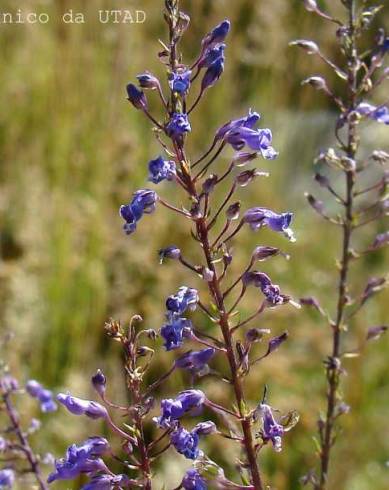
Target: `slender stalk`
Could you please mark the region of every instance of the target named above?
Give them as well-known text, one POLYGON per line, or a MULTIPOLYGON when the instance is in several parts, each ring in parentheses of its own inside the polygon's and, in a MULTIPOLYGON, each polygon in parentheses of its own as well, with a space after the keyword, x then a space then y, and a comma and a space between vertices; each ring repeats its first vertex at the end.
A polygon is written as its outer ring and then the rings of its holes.
POLYGON ((227 313, 219 283, 217 272, 212 260, 212 253, 210 248, 208 232, 208 226, 206 218, 202 218, 198 220, 196 227, 208 267, 214 274, 213 280, 208 283, 210 293, 212 296, 219 312, 220 318, 219 322, 226 347, 226 353, 228 360, 232 379, 232 383, 239 412, 243 434, 243 442, 245 449, 251 474, 252 483, 256 489, 261 490, 264 488, 262 482, 257 461, 251 426, 251 421, 246 412, 246 405, 242 381, 238 374, 238 364, 233 345, 233 339, 230 330, 229 315, 227 313))
MULTIPOLYGON (((333 334, 331 358, 327 366, 327 409, 322 434, 320 459, 321 463, 319 481, 315 487, 318 490, 324 490, 327 486, 331 455, 333 444, 336 406, 337 402, 337 395, 340 379, 340 363, 342 328, 345 308, 347 301, 347 288, 351 255, 350 248, 353 230, 354 193, 355 175, 353 170, 345 171, 346 187, 345 214, 343 225, 343 239, 341 265, 339 275, 337 309, 335 322, 333 326, 333 334)), ((349 61, 348 65, 349 111, 355 110, 357 100, 356 51, 355 17, 356 1, 350 0, 349 9, 350 48, 348 53, 349 61)), ((357 150, 356 120, 352 118, 348 121, 347 134, 347 146, 345 150, 347 157, 354 160, 357 150)))
MULTIPOLYGON (((229 315, 224 304, 223 294, 220 288, 218 274, 212 256, 212 251, 209 233, 209 224, 206 214, 196 220, 196 229, 198 240, 201 244, 207 266, 213 273, 212 281, 207 282, 208 287, 219 314, 219 323, 224 340, 227 357, 231 374, 231 382, 233 387, 243 434, 243 443, 253 486, 257 490, 264 490, 257 461, 255 445, 251 427, 252 419, 247 412, 242 380, 238 374, 238 361, 235 353, 232 335, 230 331, 229 315)), ((199 195, 196 186, 196 182, 204 173, 221 152, 224 145, 220 146, 214 157, 203 167, 195 177, 191 176, 190 171, 187 171, 191 166, 185 156, 184 139, 175 145, 177 161, 185 161, 186 165, 183 169, 183 179, 187 187, 189 196, 194 202, 199 202, 199 195)), ((175 20, 179 2, 170 0, 167 3, 170 21, 169 26, 170 48, 170 67, 173 71, 177 63, 177 51, 175 41, 175 20)), ((211 152, 215 145, 215 140, 208 152, 193 164, 192 168, 199 163, 211 152)), ((171 97, 172 110, 176 110, 176 102, 173 91, 171 97)))
POLYGON ((29 443, 28 439, 26 435, 23 431, 20 425, 19 417, 14 406, 11 401, 9 392, 3 395, 3 399, 6 409, 7 413, 12 425, 13 430, 20 442, 22 451, 23 451, 30 465, 31 471, 34 475, 36 479, 41 490, 48 490, 48 486, 45 482, 42 475, 38 461, 29 443))
MULTIPOLYGON (((143 488, 146 490, 152 490, 151 463, 149 452, 149 448, 145 440, 144 431, 144 426, 142 414, 136 408, 133 413, 133 421, 137 431, 135 443, 139 451, 140 460, 139 465, 143 475, 143 488)), ((141 381, 133 378, 130 373, 134 373, 137 369, 136 362, 136 356, 134 356, 130 349, 125 351, 127 369, 126 367, 128 389, 132 396, 132 404, 136 407, 141 407, 144 399, 141 392, 141 381)))

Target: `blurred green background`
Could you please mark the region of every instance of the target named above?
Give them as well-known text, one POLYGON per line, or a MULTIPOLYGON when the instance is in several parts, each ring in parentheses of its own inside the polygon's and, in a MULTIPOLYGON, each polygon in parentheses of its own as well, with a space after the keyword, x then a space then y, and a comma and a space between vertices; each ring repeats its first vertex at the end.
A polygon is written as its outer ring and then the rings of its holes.
MULTIPOLYGON (((136 235, 124 237, 118 206, 127 201, 134 190, 145 185, 147 161, 160 152, 148 124, 125 100, 125 84, 145 69, 164 76, 156 55, 165 36, 161 13, 162 1, 66 0, 1 0, 0 11, 49 12, 50 22, 45 25, 0 25, 0 220, 1 244, 0 283, 0 323, 2 331, 16 334, 6 358, 20 379, 35 377, 55 390, 68 389, 79 396, 92 396, 88 378, 98 366, 108 374, 111 398, 126 400, 119 347, 105 338, 102 325, 111 316, 126 323, 135 312, 143 315, 146 326, 158 328, 163 322, 164 298, 182 284, 201 287, 201 283, 173 263, 158 266, 156 250, 174 242, 195 259, 200 253, 188 237, 189 228, 161 207, 152 217, 143 220, 136 235), (138 25, 100 24, 97 9, 140 8, 147 13, 146 23, 138 25), (58 20, 68 8, 85 13, 86 24, 64 24, 58 20)), ((278 257, 262 267, 284 291, 296 297, 313 294, 333 313, 340 232, 320 220, 305 203, 304 190, 328 198, 313 185, 313 159, 320 149, 333 144, 334 114, 326 99, 312 89, 299 87, 302 79, 312 74, 327 73, 332 84, 333 76, 315 59, 287 45, 295 37, 318 40, 326 54, 340 61, 333 27, 305 11, 300 0, 182 0, 182 7, 193 19, 183 45, 186 61, 195 59, 202 35, 227 15, 234 25, 228 42, 226 71, 216 88, 211 89, 193 117, 189 148, 195 157, 208 147, 217 128, 230 119, 245 114, 249 106, 262 113, 262 125, 272 129, 279 158, 272 162, 258 161, 257 166, 272 173, 269 179, 258 180, 244 191, 245 206, 258 205, 295 213, 296 244, 267 232, 255 234, 246 229, 235 243, 235 270, 244 265, 252 249, 259 244, 280 246, 292 256, 290 262, 278 257)), ((299 479, 315 462, 313 437, 319 409, 323 407, 324 379, 322 361, 329 350, 330 331, 317 313, 285 307, 266 313, 263 323, 277 335, 287 328, 291 339, 250 377, 248 393, 253 404, 260 400, 265 382, 269 386, 271 404, 283 411, 298 409, 301 423, 285 437, 284 451, 277 455, 268 447, 262 451, 262 470, 275 490, 300 489, 299 479)), ((389 337, 368 345, 362 357, 346 360, 345 396, 353 411, 342 422, 344 433, 335 450, 331 490, 383 490, 388 488, 389 441, 387 427, 389 397, 387 356, 389 337)), ((43 450, 60 455, 67 445, 105 428, 59 411, 56 416, 45 416, 45 427, 33 442, 43 450)), ((386 292, 369 302, 346 337, 345 349, 352 349, 362 341, 368 326, 385 323, 389 310, 386 292)), ((368 277, 386 274, 384 250, 360 261, 353 269, 354 294, 363 289, 368 277)), ((174 488, 188 463, 171 452, 160 472, 155 488, 174 488)), ((233 476, 235 451, 215 436, 207 441, 206 451, 233 476)), ((377 147, 388 151, 388 127, 368 124, 364 126, 362 153, 377 147)), ((200 385, 220 402, 228 402, 229 392, 205 377, 200 385)), ((363 229, 354 247, 369 244, 377 232, 385 230, 383 223, 363 229)), ((171 395, 188 384, 186 377, 178 374, 165 387, 171 395)), ((169 366, 175 354, 159 354, 154 374, 169 366)), ((320 3, 342 16, 341 1, 320 3)), ((158 190, 174 202, 173 187, 167 183, 158 190)), ((243 306, 248 313, 255 307, 257 297, 251 294, 243 306)), ((382 26, 389 17, 387 7, 377 21, 382 26)), ((221 158, 218 169, 225 167, 229 160, 221 158)), ((73 487, 58 484, 56 488, 79 488, 77 481, 73 487)), ((199 327, 204 318, 193 315, 199 327)), ((384 89, 376 98, 384 100, 384 89)))

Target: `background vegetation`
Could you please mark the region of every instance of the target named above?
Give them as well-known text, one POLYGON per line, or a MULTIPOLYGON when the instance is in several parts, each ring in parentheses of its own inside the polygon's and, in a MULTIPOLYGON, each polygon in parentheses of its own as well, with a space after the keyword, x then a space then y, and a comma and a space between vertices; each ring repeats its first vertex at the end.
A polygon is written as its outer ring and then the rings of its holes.
MULTIPOLYGON (((18 0, 22 11, 48 11, 52 20, 46 25, 0 25, 0 241, 0 327, 16 335, 6 357, 20 378, 36 378, 55 389, 68 389, 79 395, 91 395, 88 378, 98 366, 108 374, 111 394, 119 400, 125 398, 119 350, 103 336, 103 323, 111 316, 125 323, 136 312, 143 316, 147 325, 158 328, 163 320, 164 298, 189 278, 173 264, 158 267, 156 250, 172 243, 191 247, 190 255, 197 254, 188 238, 188 229, 163 209, 141 223, 139 232, 129 238, 123 235, 117 207, 128 200, 133 190, 146 183, 146 164, 159 150, 144 119, 125 102, 125 84, 146 68, 162 75, 155 53, 160 49, 156 37, 164 38, 164 26, 161 20, 161 1, 150 0, 122 2, 111 0, 18 0), (117 8, 142 8, 148 15, 143 25, 99 24, 97 10, 117 8), (85 13, 86 23, 65 25, 57 19, 69 8, 85 13)), ((185 40, 187 60, 195 58, 202 35, 227 15, 234 25, 228 42, 226 71, 220 84, 210 91, 194 119, 190 145, 195 156, 208 146, 217 127, 251 107, 263 114, 263 124, 273 129, 275 147, 281 152, 278 161, 258 163, 261 168, 271 171, 272 177, 250 186, 250 204, 295 212, 296 245, 270 234, 244 233, 235 245, 238 267, 257 244, 279 245, 292 256, 290 262, 278 258, 265 265, 275 281, 296 298, 308 294, 317 295, 332 312, 339 241, 338 231, 321 222, 304 201, 304 191, 313 189, 313 157, 331 141, 335 114, 321 95, 299 85, 301 79, 323 68, 315 59, 287 46, 292 38, 314 38, 331 57, 337 57, 334 29, 306 12, 299 0, 198 0, 181 2, 193 19, 185 40)), ((284 451, 276 456, 270 448, 264 451, 262 469, 277 490, 300 488, 298 479, 314 462, 312 437, 319 409, 323 404, 324 377, 321 361, 329 350, 329 335, 321 318, 315 312, 281 307, 264 318, 275 335, 286 329, 291 333, 290 341, 258 370, 251 380, 250 397, 254 403, 260 399, 265 382, 269 385, 272 405, 282 410, 297 409, 301 415, 300 423, 286 438, 284 451)), ((346 397, 352 406, 352 415, 344 419, 344 435, 337 446, 332 485, 333 490, 383 490, 388 488, 389 441, 386 430, 389 399, 387 361, 388 337, 370 345, 362 358, 348 359, 346 397)), ((105 429, 60 411, 47 419, 46 427, 35 443, 59 456, 68 444, 105 429)), ((367 305, 349 336, 349 349, 361 342, 369 325, 384 323, 389 311, 386 292, 367 305)), ((381 250, 355 268, 355 282, 362 290, 368 276, 385 274, 385 252, 381 250)), ((388 150, 387 126, 367 123, 364 130, 364 150, 377 147, 388 150)), ((185 469, 185 460, 172 455, 162 472, 167 488, 173 488, 185 469)), ((234 456, 218 438, 209 438, 209 455, 233 470, 234 456)), ((167 387, 171 394, 184 387, 186 381, 177 374, 167 387)), ((205 392, 210 383, 215 397, 229 396, 206 378, 203 382, 205 392)), ((159 355, 158 370, 171 363, 171 354, 159 355)), ((15 11, 15 1, 1 0, 1 11, 15 11)), ((370 228, 360 240, 366 245, 379 230, 370 228)), ((320 2, 342 14, 340 2, 320 2)), ((244 304, 247 309, 253 308, 256 300, 254 295, 244 304)), ((382 25, 388 18, 388 8, 378 19, 382 25)), ((168 183, 161 192, 171 193, 168 183)))

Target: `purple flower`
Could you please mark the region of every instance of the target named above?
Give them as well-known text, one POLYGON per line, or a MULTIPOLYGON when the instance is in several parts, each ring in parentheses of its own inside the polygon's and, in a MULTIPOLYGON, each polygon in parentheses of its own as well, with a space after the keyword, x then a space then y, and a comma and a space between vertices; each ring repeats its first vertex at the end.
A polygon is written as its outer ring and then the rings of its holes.
POLYGON ((293 217, 293 213, 284 213, 278 214, 271 210, 259 207, 248 209, 243 218, 244 222, 249 224, 251 228, 255 231, 264 226, 267 226, 274 231, 281 232, 291 241, 295 241, 293 231, 289 228, 293 217))
POLYGON ((13 485, 15 481, 15 475, 13 470, 8 468, 0 470, 0 488, 11 488, 13 485))
POLYGON ((177 260, 181 257, 181 253, 180 249, 175 246, 170 246, 159 250, 159 255, 160 263, 163 263, 164 259, 169 258, 167 259, 177 260))
POLYGON ((148 72, 144 72, 146 73, 138 74, 136 78, 138 79, 139 84, 141 88, 150 89, 152 90, 157 88, 160 87, 160 83, 158 79, 155 76, 148 72))
POLYGON ((245 286, 252 284, 256 287, 259 287, 270 305, 278 305, 287 303, 290 299, 289 297, 280 293, 280 289, 278 285, 273 284, 270 278, 264 273, 255 271, 250 271, 243 275, 242 281, 245 286))
POLYGON ((131 203, 133 211, 138 220, 144 214, 150 214, 155 211, 156 202, 158 198, 157 194, 152 190, 146 189, 142 189, 135 192, 133 196, 132 203, 131 203))
POLYGON ((176 317, 175 315, 168 315, 168 322, 162 327, 160 332, 165 341, 164 345, 167 351, 173 350, 179 348, 182 344, 185 337, 189 336, 192 328, 192 324, 188 319, 176 317))
POLYGON ((99 437, 93 437, 88 439, 79 446, 74 444, 68 447, 65 457, 55 461, 55 471, 48 476, 48 484, 56 480, 68 480, 76 478, 82 473, 95 473, 99 471, 106 471, 107 469, 105 464, 99 456, 105 453, 109 450, 109 445, 106 439, 99 437))
POLYGON ((260 407, 261 414, 263 427, 263 437, 265 441, 271 440, 274 450, 278 452, 282 450, 282 437, 284 433, 284 429, 282 425, 278 424, 275 420, 270 406, 265 404, 261 404, 260 407))
POLYGON ((170 295, 166 301, 166 305, 167 309, 175 314, 180 315, 189 310, 194 311, 196 308, 199 300, 198 291, 195 289, 184 286, 182 286, 175 295, 170 295))
POLYGON ((52 412, 57 410, 57 405, 53 399, 53 395, 51 391, 43 388, 41 384, 35 380, 29 380, 26 385, 26 391, 34 398, 39 400, 42 412, 46 413, 48 412, 52 412))
POLYGON ((180 140, 184 134, 191 131, 191 127, 188 118, 187 114, 183 113, 173 113, 169 121, 165 127, 165 130, 168 136, 175 140, 180 140))
POLYGON ((187 471, 182 481, 182 485, 184 489, 185 490, 207 490, 208 486, 207 486, 206 482, 201 476, 195 469, 192 468, 188 470, 187 471))
POLYGON ((203 77, 201 85, 201 90, 202 92, 207 88, 212 86, 218 81, 224 70, 224 56, 221 56, 209 66, 203 77))
POLYGON ((132 234, 136 229, 137 223, 144 214, 150 214, 155 210, 156 202, 158 198, 157 194, 153 191, 148 189, 142 189, 134 192, 131 202, 127 205, 122 205, 119 211, 121 216, 126 222, 123 227, 126 234, 132 234))
POLYGON ((389 126, 389 108, 386 106, 379 106, 377 107, 368 103, 363 102, 358 105, 356 111, 361 115, 366 116, 372 119, 385 124, 389 126))
POLYGON ((176 166, 174 161, 169 160, 165 160, 160 156, 156 159, 150 161, 148 165, 149 173, 149 181, 153 182, 153 183, 157 184, 164 180, 168 180, 169 181, 173 180, 176 173, 176 166))
POLYGON ((180 357, 175 361, 175 365, 177 368, 186 369, 192 372, 197 372, 202 370, 206 367, 208 363, 215 353, 215 349, 211 348, 207 348, 199 351, 190 351, 186 353, 180 357))
POLYGON ((209 48, 215 45, 224 41, 230 29, 230 22, 227 20, 225 20, 219 24, 211 31, 206 35, 202 42, 203 49, 209 48))
POLYGON ((278 154, 271 145, 272 139, 272 134, 270 129, 253 129, 246 127, 239 127, 230 130, 226 135, 225 139, 235 150, 239 151, 243 149, 245 145, 256 151, 260 152, 265 159, 269 159, 271 160, 276 158, 278 154))
POLYGON ((230 121, 219 129, 216 134, 215 139, 218 140, 223 139, 230 144, 235 150, 239 151, 243 149, 246 145, 252 149, 261 153, 264 158, 269 159, 276 159, 277 153, 271 145, 272 137, 270 129, 254 129, 254 127, 260 118, 259 114, 250 110, 248 116, 235 120, 230 121))
POLYGON ((104 474, 100 474, 92 477, 89 483, 88 483, 81 488, 81 490, 111 490, 114 488, 130 488, 130 481, 127 476, 122 474, 118 475, 104 474))
POLYGON ((126 86, 127 90, 128 100, 132 103, 135 108, 143 110, 147 109, 147 100, 145 94, 134 85, 134 84, 131 83, 126 86))
POLYGON ((174 427, 179 419, 186 413, 200 410, 206 398, 203 392, 199 390, 185 390, 187 391, 180 392, 175 399, 163 399, 161 402, 161 416, 153 418, 160 428, 167 428, 174 427))
POLYGON ((244 127, 252 129, 259 120, 260 116, 258 113, 254 112, 253 113, 250 108, 249 114, 245 117, 230 121, 221 127, 217 132, 215 138, 217 140, 223 139, 229 131, 239 128, 244 127))
POLYGON ((193 431, 190 432, 180 426, 174 430, 171 435, 170 438, 172 444, 179 453, 184 455, 188 459, 194 460, 200 455, 200 451, 198 447, 199 441, 199 437, 197 433, 193 431))
POLYGON ((190 390, 185 390, 179 393, 176 399, 180 401, 185 412, 195 409, 201 408, 206 399, 205 394, 200 390, 192 389, 190 390))
POLYGON ((184 69, 179 71, 173 72, 169 75, 169 84, 171 89, 176 92, 180 94, 185 94, 189 90, 191 77, 191 70, 184 69))
POLYGON ((57 400, 67 408, 72 414, 79 415, 85 415, 91 419, 106 418, 108 417, 108 413, 105 407, 100 404, 96 402, 82 399, 72 396, 69 394, 59 393, 57 396, 57 400))
POLYGON ((224 44, 220 44, 207 50, 202 57, 198 65, 199 68, 208 68, 218 59, 224 56, 224 52, 226 45, 224 44))

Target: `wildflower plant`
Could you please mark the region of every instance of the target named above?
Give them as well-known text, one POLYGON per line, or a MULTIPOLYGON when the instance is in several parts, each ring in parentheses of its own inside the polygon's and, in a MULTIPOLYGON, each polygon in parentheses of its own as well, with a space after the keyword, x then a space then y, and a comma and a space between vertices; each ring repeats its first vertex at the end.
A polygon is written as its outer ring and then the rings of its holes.
MULTIPOLYGON (((332 348, 325 362, 327 386, 326 407, 318 422, 319 436, 318 440, 320 467, 318 472, 312 471, 304 478, 304 483, 310 483, 317 490, 333 487, 329 485, 329 473, 332 451, 339 432, 338 419, 350 410, 342 395, 342 381, 346 372, 343 362, 348 357, 359 355, 362 348, 348 349, 347 344, 356 340, 354 328, 357 317, 369 299, 387 285, 387 276, 367 278, 365 287, 360 292, 350 277, 351 270, 357 261, 386 246, 389 241, 389 231, 379 233, 367 243, 363 240, 367 232, 387 215, 388 203, 388 172, 385 168, 389 160, 389 154, 379 148, 367 154, 363 144, 363 134, 359 129, 368 123, 389 125, 389 108, 384 103, 372 104, 372 98, 389 76, 389 68, 385 62, 389 49, 389 39, 383 29, 379 29, 371 46, 366 48, 368 34, 374 26, 374 19, 383 6, 368 6, 367 2, 355 0, 342 0, 345 15, 344 21, 321 9, 315 0, 304 0, 306 10, 333 24, 335 28, 343 65, 337 65, 324 54, 316 43, 310 40, 301 39, 290 43, 301 48, 308 54, 318 56, 344 85, 337 94, 331 87, 332 83, 322 76, 314 75, 301 82, 323 92, 332 101, 338 112, 335 125, 336 147, 322 150, 315 161, 316 168, 315 181, 328 192, 340 211, 335 216, 328 210, 326 204, 309 193, 307 199, 312 208, 330 225, 340 230, 340 257, 338 261, 338 286, 335 299, 335 314, 327 313, 316 298, 302 298, 302 304, 316 308, 328 322, 332 338, 332 348)), ((370 326, 365 333, 365 342, 378 338, 388 329, 386 325, 370 326)))
POLYGON ((69 447, 64 458, 57 460, 49 481, 70 480, 87 473, 89 480, 83 490, 106 488, 152 488, 156 461, 162 457, 165 462, 172 450, 193 463, 177 488, 192 489, 220 488, 263 489, 267 487, 259 465, 261 450, 268 445, 276 451, 281 451, 284 434, 298 421, 295 412, 278 416, 268 401, 265 385, 251 396, 255 401, 252 405, 245 391, 245 381, 255 366, 274 353, 288 337, 287 332, 271 337, 268 329, 258 328, 256 323, 264 312, 286 305, 299 306, 266 274, 259 269, 262 262, 285 254, 275 247, 258 245, 248 259, 246 268, 235 276, 230 272, 233 259, 232 243, 243 233, 257 232, 266 227, 294 242, 291 212, 279 212, 260 206, 242 210, 244 204, 236 199, 236 192, 268 174, 253 166, 256 159, 274 160, 277 156, 270 130, 258 127, 260 116, 254 111, 224 124, 217 130, 207 151, 194 158, 189 155, 186 143, 192 131, 191 115, 223 74, 230 22, 226 19, 210 31, 201 42, 197 59, 191 63, 185 63, 179 49, 181 39, 190 22, 189 17, 179 9, 178 0, 165 0, 165 17, 170 36, 158 56, 168 74, 165 86, 153 73, 145 72, 137 76, 137 82, 127 85, 127 101, 151 121, 154 134, 161 145, 161 155, 152 155, 145 170, 151 187, 135 191, 127 203, 120 207, 120 215, 124 222, 123 229, 126 234, 142 233, 142 221, 159 207, 164 207, 184 220, 198 250, 198 262, 192 264, 180 244, 167 244, 159 253, 160 264, 173 262, 190 271, 193 279, 186 285, 180 285, 165 300, 165 319, 158 331, 141 327, 141 318, 134 315, 128 328, 113 320, 106 325, 106 333, 123 347, 125 375, 130 398, 130 406, 115 404, 107 394, 107 379, 100 370, 93 376, 92 383, 100 398, 100 402, 87 400, 64 393, 57 395, 58 402, 74 415, 103 421, 122 442, 119 452, 105 438, 95 437, 69 447), (202 441, 209 437, 223 437, 237 448, 239 474, 235 482, 227 479, 223 470, 204 453, 202 441), (156 392, 178 369, 188 372, 188 389, 161 399, 156 407, 156 392), (231 388, 231 406, 224 406, 202 390, 198 383, 212 371, 214 382, 231 388), (146 376, 157 351, 175 351, 175 359, 170 369, 149 385, 146 376), (245 318, 237 310, 249 288, 258 290, 258 307, 245 318), (219 175, 211 172, 220 154, 230 151, 230 163, 219 175), (161 111, 157 115, 150 112, 148 100, 153 94, 161 100, 161 111), (204 329, 190 318, 195 309, 200 312, 211 329, 204 329), (175 195, 182 195, 182 206, 177 206, 163 196, 172 194, 173 185, 175 195), (224 369, 219 373, 209 367, 217 357, 224 369), (119 475, 110 469, 109 461, 121 464, 122 471, 119 475), (147 424, 154 426, 155 437, 150 439, 147 424), (191 416, 204 416, 198 424, 191 423, 191 416))
MULTIPOLYGON (((51 391, 45 388, 35 380, 29 380, 24 387, 20 385, 17 379, 10 373, 10 368, 2 361, 0 367, 0 489, 7 489, 12 488, 17 479, 23 485, 31 483, 30 476, 35 480, 34 487, 43 490, 48 490, 49 486, 46 482, 41 468, 42 464, 52 464, 53 458, 50 454, 41 455, 36 452, 30 441, 31 436, 39 431, 41 427, 41 421, 36 418, 27 418, 18 408, 26 406, 25 397, 31 397, 37 403, 42 414, 48 414, 57 410, 57 404, 51 391)), ((6 339, 4 343, 8 343, 10 339, 6 339)))

